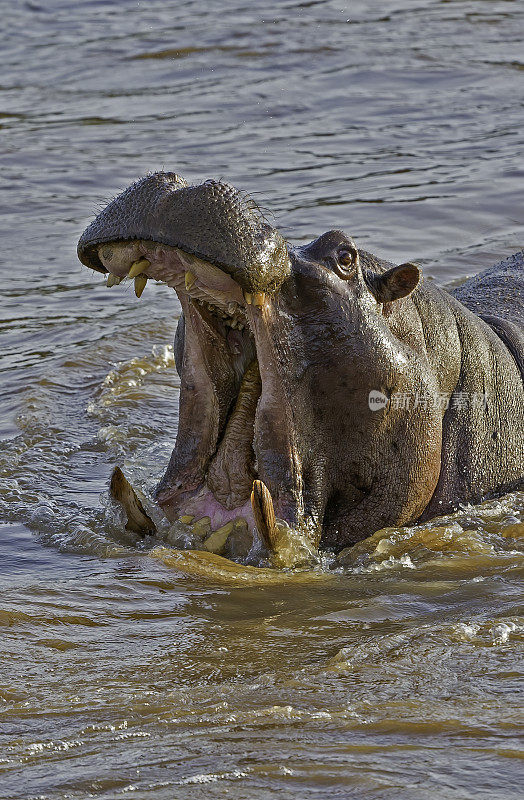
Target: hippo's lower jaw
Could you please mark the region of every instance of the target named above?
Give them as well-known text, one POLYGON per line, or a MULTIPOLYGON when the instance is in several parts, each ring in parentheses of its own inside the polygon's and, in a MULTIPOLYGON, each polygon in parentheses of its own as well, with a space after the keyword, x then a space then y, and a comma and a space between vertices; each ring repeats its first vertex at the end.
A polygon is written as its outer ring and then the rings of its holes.
POLYGON ((270 332, 274 308, 270 296, 262 292, 248 293, 225 272, 212 264, 177 248, 145 240, 134 240, 100 244, 95 254, 108 272, 108 286, 113 286, 127 277, 134 278, 136 295, 140 297, 148 277, 161 281, 176 290, 185 317, 175 343, 175 356, 181 379, 179 423, 176 446, 166 473, 157 490, 157 499, 169 519, 209 517, 213 531, 238 518, 244 518, 252 530, 255 526, 251 496, 254 481, 260 478, 270 489, 277 517, 293 525, 301 522, 299 482, 296 477, 291 420, 284 392, 280 390, 278 372, 271 368, 275 360, 270 332), (285 473, 286 481, 278 480, 285 473))

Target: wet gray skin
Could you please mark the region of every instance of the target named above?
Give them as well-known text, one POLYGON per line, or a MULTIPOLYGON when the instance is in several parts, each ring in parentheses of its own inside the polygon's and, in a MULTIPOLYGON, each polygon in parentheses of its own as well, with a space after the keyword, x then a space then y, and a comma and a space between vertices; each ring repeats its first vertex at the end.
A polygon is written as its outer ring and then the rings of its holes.
POLYGON ((303 247, 289 248, 249 199, 228 184, 211 181, 192 187, 173 173, 158 173, 139 180, 108 205, 81 236, 77 251, 82 264, 109 275, 111 285, 131 272, 139 296, 148 277, 163 281, 176 290, 183 310, 175 340, 175 360, 181 379, 179 429, 173 454, 156 495, 168 518, 210 516, 213 529, 241 516, 255 526, 250 499, 254 479, 260 479, 270 492, 277 517, 306 531, 314 545, 339 550, 386 526, 402 525, 445 513, 458 505, 523 485, 524 256, 522 252, 462 285, 454 296, 422 280, 416 264, 391 265, 358 248, 347 234, 333 229, 303 247), (372 410, 368 400, 371 391, 381 392, 390 402, 372 410))

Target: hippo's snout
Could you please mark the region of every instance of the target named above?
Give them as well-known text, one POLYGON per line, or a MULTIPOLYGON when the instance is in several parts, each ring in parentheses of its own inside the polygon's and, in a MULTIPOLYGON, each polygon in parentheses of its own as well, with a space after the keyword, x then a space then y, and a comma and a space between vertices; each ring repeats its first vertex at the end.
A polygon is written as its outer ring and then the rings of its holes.
POLYGON ((161 172, 148 176, 130 186, 104 209, 84 232, 78 244, 78 255, 83 264, 103 273, 109 271, 100 251, 101 246, 126 243, 131 250, 136 242, 152 243, 178 249, 189 255, 211 263, 232 277, 235 282, 247 292, 274 292, 289 273, 289 259, 286 244, 280 234, 267 223, 252 201, 228 183, 216 181, 207 181, 199 185, 189 186, 185 180, 173 172, 161 172))

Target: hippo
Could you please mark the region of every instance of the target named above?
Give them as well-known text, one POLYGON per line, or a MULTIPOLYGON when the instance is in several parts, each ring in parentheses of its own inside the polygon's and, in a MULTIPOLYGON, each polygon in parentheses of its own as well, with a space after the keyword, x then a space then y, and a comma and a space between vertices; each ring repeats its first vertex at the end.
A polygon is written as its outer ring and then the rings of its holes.
POLYGON ((106 206, 81 235, 77 256, 84 265, 106 275, 108 287, 131 277, 139 298, 150 278, 174 288, 182 309, 174 344, 175 362, 181 381, 178 434, 172 455, 155 497, 169 520, 209 518, 213 531, 240 519, 270 542, 275 525, 301 531, 315 547, 338 552, 384 527, 408 525, 450 512, 457 507, 524 486, 524 252, 520 252, 448 292, 422 277, 420 268, 410 261, 395 266, 360 248, 346 232, 332 229, 305 245, 290 247, 248 195, 225 182, 212 180, 192 185, 173 172, 156 172, 136 181, 106 206))

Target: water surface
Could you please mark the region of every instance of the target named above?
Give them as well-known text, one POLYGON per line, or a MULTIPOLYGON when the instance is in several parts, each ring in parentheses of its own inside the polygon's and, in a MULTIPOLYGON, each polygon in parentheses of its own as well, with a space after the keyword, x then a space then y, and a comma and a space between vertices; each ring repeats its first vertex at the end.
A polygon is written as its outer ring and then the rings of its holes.
POLYGON ((153 540, 139 545, 123 535, 121 522, 107 501, 107 481, 113 464, 121 464, 136 484, 148 491, 164 470, 176 434, 178 386, 171 347, 179 308, 172 292, 150 281, 140 302, 124 286, 109 290, 75 260, 76 239, 97 209, 135 178, 149 171, 172 168, 190 180, 221 177, 250 192, 292 242, 305 242, 329 228, 342 227, 367 249, 394 261, 417 260, 429 277, 445 285, 462 279, 523 247, 522 199, 524 10, 513 0, 413 0, 283 3, 53 0, 2 4, 0 114, 2 276, 0 322, 0 513, 1 527, 0 794, 1 800, 115 798, 295 798, 467 798, 499 800, 522 796, 521 681, 524 630, 522 548, 524 496, 516 493, 427 526, 387 531, 363 544, 347 570, 267 575, 256 582, 241 569, 228 575, 174 559, 153 540))

